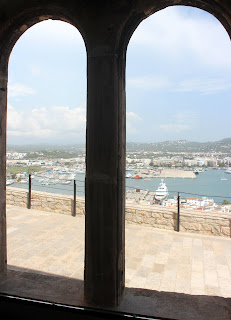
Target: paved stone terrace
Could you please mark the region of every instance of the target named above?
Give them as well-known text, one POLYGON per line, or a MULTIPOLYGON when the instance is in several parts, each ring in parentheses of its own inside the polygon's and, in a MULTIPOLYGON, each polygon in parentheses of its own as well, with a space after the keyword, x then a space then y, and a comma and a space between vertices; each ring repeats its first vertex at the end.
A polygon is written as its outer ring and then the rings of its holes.
MULTIPOLYGON (((117 310, 181 319, 231 319, 231 298, 231 281, 231 239, 212 236, 206 236, 155 229, 144 226, 126 224, 126 289, 124 301, 117 310)), ((0 287, 0 291, 24 296, 77 305, 84 305, 83 292, 84 246, 84 215, 75 217, 12 206, 7 206, 7 238, 8 278, 0 287)))

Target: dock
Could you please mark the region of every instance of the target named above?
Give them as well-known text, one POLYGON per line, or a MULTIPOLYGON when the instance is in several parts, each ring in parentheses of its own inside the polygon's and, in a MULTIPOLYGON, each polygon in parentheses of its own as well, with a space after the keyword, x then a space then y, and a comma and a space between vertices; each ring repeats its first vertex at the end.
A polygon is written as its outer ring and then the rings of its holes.
POLYGON ((188 170, 170 169, 167 169, 165 168, 161 170, 160 171, 158 174, 153 174, 153 173, 149 171, 145 172, 144 170, 136 172, 136 174, 142 178, 183 178, 187 179, 187 178, 191 179, 195 179, 196 178, 196 174, 192 171, 188 170))
POLYGON ((158 177, 165 178, 189 178, 194 179, 196 178, 196 174, 192 171, 186 170, 188 171, 173 169, 163 169, 158 177))

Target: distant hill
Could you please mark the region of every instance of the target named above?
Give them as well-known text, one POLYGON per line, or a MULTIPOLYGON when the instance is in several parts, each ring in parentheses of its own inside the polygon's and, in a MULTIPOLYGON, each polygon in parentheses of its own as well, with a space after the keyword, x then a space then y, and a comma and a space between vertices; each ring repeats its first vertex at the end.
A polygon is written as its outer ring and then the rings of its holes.
MULTIPOLYGON (((168 141, 152 143, 139 143, 127 142, 126 148, 128 152, 158 152, 163 153, 170 152, 177 153, 181 152, 196 153, 194 152, 202 153, 221 152, 231 156, 231 138, 226 138, 221 140, 213 142, 195 142, 184 140, 168 141)), ((85 144, 67 145, 60 145, 43 144, 39 145, 7 145, 7 151, 28 152, 34 152, 44 150, 51 151, 58 150, 73 153, 81 153, 85 152, 85 144)))
POLYGON ((161 153, 168 152, 197 152, 201 153, 220 152, 227 154, 231 154, 231 138, 227 138, 219 141, 211 142, 193 142, 184 140, 168 141, 153 143, 127 143, 127 151, 132 152, 138 151, 149 152, 153 151, 154 152, 163 152, 161 153))
POLYGON ((45 144, 25 145, 9 145, 11 144, 7 145, 7 151, 26 152, 36 152, 44 150, 49 151, 54 151, 58 150, 63 151, 76 153, 81 152, 85 150, 85 146, 84 144, 68 145, 59 145, 45 144))

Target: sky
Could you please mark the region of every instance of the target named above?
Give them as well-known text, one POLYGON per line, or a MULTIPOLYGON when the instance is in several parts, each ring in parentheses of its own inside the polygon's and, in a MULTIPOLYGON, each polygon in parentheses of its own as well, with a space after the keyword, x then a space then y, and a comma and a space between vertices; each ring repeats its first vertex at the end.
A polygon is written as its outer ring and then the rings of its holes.
MULTIPOLYGON (((231 110, 231 43, 227 32, 218 20, 209 13, 196 8, 176 6, 159 11, 142 22, 135 31, 129 43, 127 53, 126 80, 127 142, 156 142, 169 140, 216 141, 231 136, 230 128, 231 110)), ((15 44, 10 57, 9 66, 8 101, 7 144, 37 144, 41 143, 66 144, 85 143, 86 119, 86 50, 82 37, 76 28, 64 22, 48 20, 37 24, 26 31, 15 44)))

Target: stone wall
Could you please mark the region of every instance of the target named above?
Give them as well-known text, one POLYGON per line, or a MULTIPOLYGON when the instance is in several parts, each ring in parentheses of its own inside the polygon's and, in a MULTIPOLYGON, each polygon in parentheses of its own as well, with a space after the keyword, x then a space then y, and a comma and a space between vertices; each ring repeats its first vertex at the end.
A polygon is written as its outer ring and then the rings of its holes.
MULTIPOLYGON (((73 215, 73 206, 74 204, 73 197, 68 195, 63 195, 52 193, 43 192, 37 191, 32 191, 31 200, 31 208, 34 209, 46 211, 50 211, 69 215, 73 215)), ((28 198, 28 192, 22 189, 11 187, 7 187, 6 198, 6 203, 10 205, 21 206, 27 208, 28 198)), ((80 197, 77 197, 76 202, 76 214, 84 214, 85 210, 85 206, 84 199, 80 197)))
MULTIPOLYGON (((198 211, 180 208, 180 231, 187 232, 231 237, 231 213, 219 213, 216 211, 198 211)), ((172 230, 177 230, 177 207, 163 207, 159 205, 145 206, 135 205, 137 206, 127 205, 126 208, 126 220, 131 223, 140 224, 157 228, 172 230)))
MULTIPOLYGON (((180 231, 187 232, 213 235, 231 237, 231 214, 225 213, 211 212, 190 210, 181 208, 180 211, 180 231)), ((164 207, 157 205, 148 206, 134 205, 129 204, 126 207, 125 215, 127 223, 140 224, 156 228, 172 230, 177 230, 177 207, 164 207)), ((70 215, 73 215, 73 196, 64 195, 35 191, 33 190, 31 200, 31 208, 39 210, 48 211, 70 215)), ((17 188, 7 187, 7 204, 11 205, 27 207, 28 196, 27 195, 27 191, 17 188)), ((76 202, 76 215, 84 215, 85 211, 85 205, 84 198, 77 197, 76 202)))

